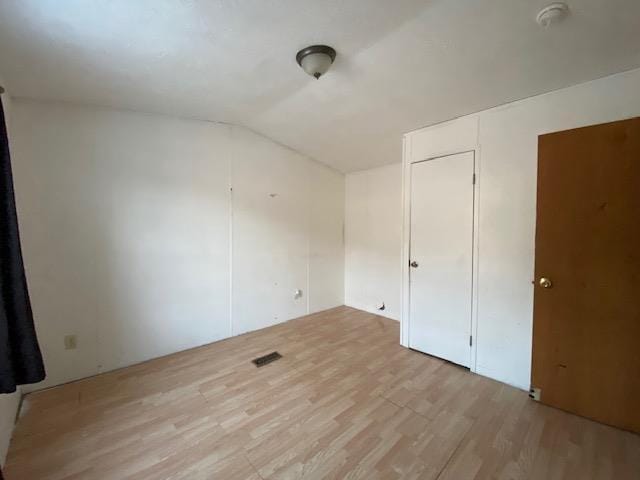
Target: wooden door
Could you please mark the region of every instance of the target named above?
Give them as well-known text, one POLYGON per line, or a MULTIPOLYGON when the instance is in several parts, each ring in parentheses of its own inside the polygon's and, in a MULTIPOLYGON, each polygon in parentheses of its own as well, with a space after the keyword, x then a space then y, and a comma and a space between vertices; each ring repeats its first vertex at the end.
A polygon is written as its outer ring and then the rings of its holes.
POLYGON ((533 346, 532 385, 540 390, 540 399, 543 403, 620 428, 640 432, 640 118, 543 135, 539 137, 533 346), (547 278, 552 284, 541 285, 547 278))
POLYGON ((467 152, 411 164, 411 222, 410 255, 411 259, 410 278, 409 347, 453 362, 468 367, 470 363, 470 336, 472 289, 473 196, 474 152, 467 152))

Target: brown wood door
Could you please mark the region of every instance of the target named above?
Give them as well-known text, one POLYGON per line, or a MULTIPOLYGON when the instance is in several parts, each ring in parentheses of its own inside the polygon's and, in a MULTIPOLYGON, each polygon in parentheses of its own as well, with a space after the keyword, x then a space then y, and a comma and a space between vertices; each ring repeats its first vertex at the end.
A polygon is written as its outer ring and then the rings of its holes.
POLYGON ((626 120, 539 136, 533 345, 532 386, 541 389, 540 402, 604 423, 640 433, 640 118, 626 120), (551 285, 548 289, 539 284, 542 278, 550 279, 551 285))

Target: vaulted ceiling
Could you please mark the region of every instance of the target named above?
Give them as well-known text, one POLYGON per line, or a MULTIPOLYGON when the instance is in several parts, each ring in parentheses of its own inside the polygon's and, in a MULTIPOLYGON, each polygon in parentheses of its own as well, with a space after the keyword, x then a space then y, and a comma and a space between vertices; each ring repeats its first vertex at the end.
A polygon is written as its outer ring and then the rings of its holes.
POLYGON ((572 15, 563 23, 545 30, 535 23, 536 12, 550 1, 530 0, 62 0, 3 0, 0 4, 0 72, 13 96, 69 101, 241 124, 344 172, 348 172, 400 161, 403 132, 504 103, 640 66, 640 0, 567 0, 572 15), (322 42, 335 47, 339 55, 329 73, 318 81, 306 75, 295 63, 295 54, 301 47, 322 42))

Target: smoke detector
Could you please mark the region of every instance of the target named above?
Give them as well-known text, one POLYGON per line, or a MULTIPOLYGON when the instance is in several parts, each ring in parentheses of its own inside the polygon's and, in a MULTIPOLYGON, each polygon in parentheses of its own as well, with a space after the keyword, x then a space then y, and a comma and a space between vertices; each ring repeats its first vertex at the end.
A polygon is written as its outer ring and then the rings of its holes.
POLYGON ((567 4, 560 2, 555 2, 543 8, 537 15, 536 20, 538 24, 545 28, 562 21, 569 15, 569 8, 567 4))

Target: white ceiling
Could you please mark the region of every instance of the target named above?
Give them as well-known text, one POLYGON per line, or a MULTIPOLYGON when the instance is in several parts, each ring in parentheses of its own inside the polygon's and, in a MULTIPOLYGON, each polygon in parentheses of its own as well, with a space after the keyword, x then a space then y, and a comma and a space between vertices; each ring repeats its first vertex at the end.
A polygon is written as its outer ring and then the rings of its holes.
POLYGON ((0 72, 13 96, 63 100, 242 124, 346 173, 400 161, 402 133, 496 105, 640 66, 640 0, 567 0, 573 12, 567 22, 545 31, 535 23, 536 12, 550 1, 546 0, 69 0, 1 0, 0 5, 0 72), (331 71, 318 81, 304 74, 294 61, 297 50, 313 43, 326 43, 337 49, 338 56, 331 71))

